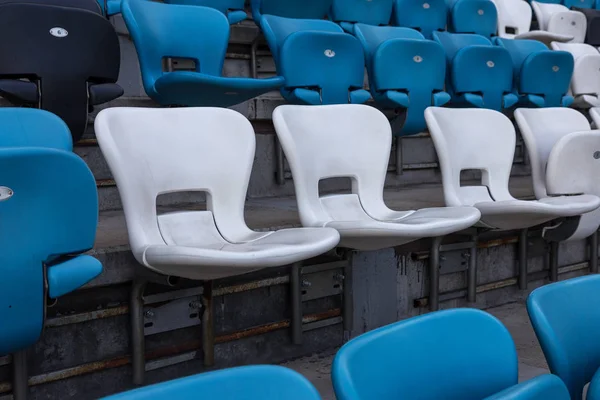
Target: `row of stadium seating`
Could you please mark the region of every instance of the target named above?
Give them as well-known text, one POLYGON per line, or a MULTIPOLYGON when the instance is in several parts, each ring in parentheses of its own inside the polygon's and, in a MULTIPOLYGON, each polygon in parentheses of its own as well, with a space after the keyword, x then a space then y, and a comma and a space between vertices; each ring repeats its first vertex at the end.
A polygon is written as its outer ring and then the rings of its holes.
MULTIPOLYGON (((588 400, 600 400, 600 348, 596 339, 600 331, 600 320, 594 306, 583 306, 599 299, 600 276, 588 276, 551 284, 533 291, 527 301, 528 314, 540 343, 552 374, 543 374, 521 382, 517 381, 519 366, 516 348, 510 333, 498 319, 486 312, 467 308, 440 311, 398 322, 361 335, 343 346, 336 354, 331 370, 331 375, 336 398, 340 400, 396 399, 511 400, 582 400, 584 392, 588 400), (434 385, 431 381, 432 377, 437 378, 434 385)), ((192 397, 199 392, 214 397, 235 400, 240 399, 257 400, 262 399, 321 400, 317 390, 301 375, 284 367, 266 366, 249 366, 197 375, 108 397, 104 400, 147 400, 172 396, 192 397)))
MULTIPOLYGON (((379 107, 399 111, 405 121, 394 134, 405 135, 419 133, 425 128, 424 111, 427 106, 458 105, 502 110, 520 106, 545 107, 568 106, 574 101, 568 92, 574 66, 573 57, 563 51, 550 51, 539 41, 495 38, 469 33, 428 32, 434 40, 426 40, 422 33, 410 28, 370 25, 368 17, 365 23, 336 23, 325 20, 289 18, 266 13, 280 10, 256 6, 259 21, 268 43, 280 76, 264 79, 221 76, 229 37, 229 24, 220 11, 207 7, 172 5, 136 0, 127 0, 122 3, 123 15, 137 50, 146 94, 163 106, 231 106, 278 88, 287 101, 294 104, 322 104, 365 103, 372 97, 379 107), (164 60, 175 58, 195 60, 194 71, 165 71, 164 60), (370 93, 363 89, 365 63, 368 74, 370 93)), ((0 23, 13 34, 28 38, 35 51, 31 51, 18 40, 1 42, 0 50, 0 93, 14 104, 39 107, 55 113, 67 122, 76 141, 82 136, 87 125, 88 113, 94 106, 108 102, 122 95, 123 90, 116 82, 119 74, 120 56, 118 38, 110 23, 99 16, 73 8, 69 9, 30 4, 9 3, 1 6, 0 23), (23 19, 35 21, 34 28, 22 23, 23 19), (56 32, 47 28, 58 24, 56 32)), ((596 80, 588 78, 600 58, 591 46, 580 45, 587 49, 586 60, 577 61, 572 89, 578 107, 596 106, 599 89, 596 80)), ((582 50, 574 44, 553 42, 554 48, 567 50, 578 58, 582 50)), ((314 17, 324 13, 326 9, 315 9, 308 16, 314 17)), ((472 21, 477 14, 464 11, 466 20, 472 21)), ((476 0, 488 4, 495 10, 490 0, 476 0)), ((303 5, 302 9, 306 14, 311 8, 303 5)), ((538 4, 539 8, 557 5, 538 4)))

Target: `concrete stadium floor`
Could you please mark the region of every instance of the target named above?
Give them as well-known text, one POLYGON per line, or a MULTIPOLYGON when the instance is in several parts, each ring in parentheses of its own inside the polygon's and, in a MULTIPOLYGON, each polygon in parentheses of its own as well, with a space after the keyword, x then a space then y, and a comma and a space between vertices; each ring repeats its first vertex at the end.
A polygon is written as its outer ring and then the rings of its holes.
MULTIPOLYGON (((485 310, 501 320, 510 332, 516 345, 519 358, 519 380, 524 381, 539 375, 549 372, 545 359, 530 323, 524 303, 511 303, 502 306, 485 310)), ((282 364, 301 373, 315 385, 324 400, 336 400, 330 378, 330 371, 335 352, 334 351, 324 354, 318 354, 282 364)))

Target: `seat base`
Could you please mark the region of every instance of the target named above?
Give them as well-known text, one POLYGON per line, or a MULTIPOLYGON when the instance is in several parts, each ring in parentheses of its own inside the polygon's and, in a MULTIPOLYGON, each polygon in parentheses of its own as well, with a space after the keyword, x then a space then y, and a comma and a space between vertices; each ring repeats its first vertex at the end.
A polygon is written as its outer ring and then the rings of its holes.
POLYGON ((483 225, 496 230, 506 230, 523 229, 531 227, 556 219, 566 217, 577 216, 594 210, 600 206, 600 198, 590 195, 580 195, 576 196, 570 196, 548 197, 535 201, 513 200, 482 202, 473 205, 480 210, 482 215, 481 222, 483 225))
POLYGON ((253 98, 270 91, 278 89, 284 82, 284 77, 276 77, 264 79, 240 78, 231 78, 208 75, 196 72, 184 71, 168 72, 156 80, 154 87, 156 93, 153 98, 162 105, 229 107, 253 98))
POLYGON ((263 236, 249 242, 236 244, 223 241, 221 244, 204 248, 198 247, 171 245, 154 245, 146 247, 143 257, 145 266, 159 273, 196 280, 211 280, 245 273, 264 268, 282 266, 305 260, 322 254, 335 247, 339 241, 339 234, 334 229, 314 228, 294 228, 265 233, 263 236))
POLYGON ((565 43, 569 42, 575 38, 572 36, 537 30, 539 31, 532 31, 523 33, 518 35, 514 37, 514 39, 535 40, 543 43, 549 48, 551 48, 551 42, 556 42, 565 43))

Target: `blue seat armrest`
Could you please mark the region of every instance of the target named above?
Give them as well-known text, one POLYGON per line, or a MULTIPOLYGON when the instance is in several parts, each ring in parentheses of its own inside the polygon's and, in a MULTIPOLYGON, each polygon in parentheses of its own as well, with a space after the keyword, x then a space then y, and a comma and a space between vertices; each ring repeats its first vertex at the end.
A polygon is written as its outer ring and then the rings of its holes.
POLYGON ((49 297, 53 299, 69 293, 81 287, 99 275, 103 269, 102 264, 96 258, 86 255, 79 255, 66 261, 58 263, 47 268, 48 293, 49 297))
POLYGON ((230 107, 248 100, 260 95, 279 88, 284 84, 284 77, 277 77, 262 79, 222 77, 189 71, 176 71, 164 74, 156 80, 154 87, 156 94, 154 100, 164 105, 230 107))
POLYGON ((410 99, 409 94, 405 91, 389 90, 379 93, 376 97, 376 101, 381 104, 385 107, 396 108, 408 108, 410 105, 410 99))
POLYGON ((101 84, 89 84, 89 105, 97 105, 102 104, 115 99, 123 95, 124 91, 122 87, 117 84, 111 83, 105 83, 101 84))
POLYGON ((321 105, 321 96, 319 90, 317 89, 314 90, 305 88, 294 88, 290 90, 286 89, 282 89, 282 95, 290 102, 294 104, 307 105, 321 105))
POLYGON ((121 13, 121 0, 104 0, 105 2, 105 13, 107 17, 108 17, 121 13))
POLYGON ((240 22, 246 20, 247 16, 246 12, 242 10, 232 10, 227 13, 227 17, 231 25, 236 24, 240 22))
POLYGON ((362 89, 358 89, 356 90, 351 90, 349 94, 349 100, 350 104, 363 104, 370 100, 371 98, 371 94, 366 90, 362 89))
POLYGON ((550 400, 570 400, 570 395, 566 386, 561 379, 555 375, 545 374, 513 386, 491 396, 485 398, 484 400, 535 400, 539 399, 550 400))
POLYGON ((562 97, 561 106, 564 107, 570 107, 574 102, 574 97, 569 95, 566 95, 562 97))
POLYGON ((507 109, 512 107, 518 103, 519 99, 519 98, 516 94, 512 93, 505 93, 503 97, 503 105, 502 103, 503 108, 507 109))
POLYGON ((447 92, 443 91, 439 91, 441 92, 437 92, 432 95, 432 105, 438 107, 442 106, 446 104, 451 101, 451 97, 447 92))
POLYGON ((21 105, 28 104, 26 105, 37 104, 39 101, 39 95, 37 83, 27 81, 23 81, 15 79, 0 79, 0 95, 8 100, 12 103, 17 105, 21 105))

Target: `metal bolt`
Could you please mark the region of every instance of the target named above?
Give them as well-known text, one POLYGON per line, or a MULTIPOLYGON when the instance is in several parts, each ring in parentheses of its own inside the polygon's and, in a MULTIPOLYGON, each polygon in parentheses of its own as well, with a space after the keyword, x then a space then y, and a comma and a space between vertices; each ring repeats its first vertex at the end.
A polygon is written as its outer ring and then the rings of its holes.
POLYGON ((417 55, 413 57, 413 60, 417 63, 419 63, 423 61, 422 57, 418 55, 417 55))
POLYGON ((470 253, 464 253, 462 254, 463 258, 468 259, 472 256, 471 255, 470 253))
POLYGON ((558 72, 560 68, 557 66, 553 66, 552 68, 553 72, 558 72))
POLYGON ((345 278, 345 276, 344 275, 340 273, 337 273, 333 276, 334 280, 335 280, 340 282, 344 280, 345 278))
POLYGON ((495 65, 495 63, 494 62, 490 60, 491 61, 487 61, 487 63, 486 63, 489 68, 493 68, 495 65))
POLYGON ((301 286, 304 287, 310 287, 312 285, 311 282, 307 281, 308 280, 304 280, 301 282, 301 286))
POLYGON ((479 16, 480 15, 484 15, 484 10, 480 9, 478 11, 479 16))
POLYGON ((576 26, 576 22, 574 21, 572 21, 571 24, 572 26, 576 26))
POLYGON ((144 313, 144 317, 150 319, 154 317, 155 315, 155 313, 151 310, 146 310, 144 313))
POLYGON ((202 303, 200 301, 196 300, 195 301, 191 301, 189 304, 189 307, 193 309, 200 309, 202 307, 202 303))
POLYGON ((430 8, 430 4, 428 3, 424 3, 423 6, 424 9, 428 9, 430 8))
POLYGON ((596 159, 600 159, 600 151, 596 151, 595 153, 594 151, 593 157, 596 159))
POLYGON ((440 261, 445 261, 446 259, 447 258, 443 255, 440 256, 440 261))

